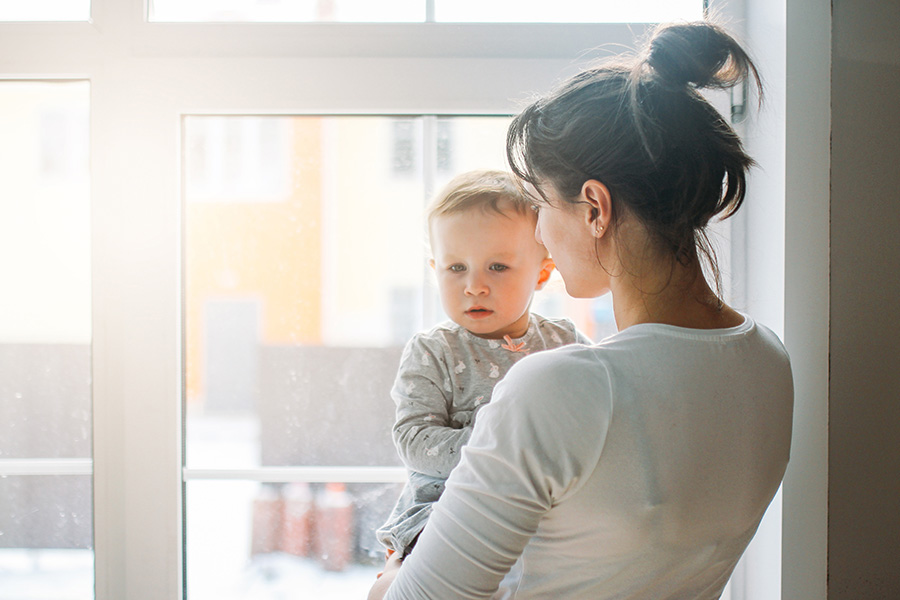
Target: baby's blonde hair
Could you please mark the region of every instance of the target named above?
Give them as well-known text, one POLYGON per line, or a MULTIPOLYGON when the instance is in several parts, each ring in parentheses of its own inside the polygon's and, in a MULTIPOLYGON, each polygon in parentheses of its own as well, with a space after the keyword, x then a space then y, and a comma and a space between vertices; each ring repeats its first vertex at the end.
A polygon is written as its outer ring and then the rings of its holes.
POLYGON ((511 210, 520 215, 535 218, 531 203, 525 196, 511 175, 503 171, 495 170, 474 170, 455 176, 431 202, 426 211, 426 217, 429 228, 434 218, 444 215, 454 214, 475 208, 507 215, 511 210))

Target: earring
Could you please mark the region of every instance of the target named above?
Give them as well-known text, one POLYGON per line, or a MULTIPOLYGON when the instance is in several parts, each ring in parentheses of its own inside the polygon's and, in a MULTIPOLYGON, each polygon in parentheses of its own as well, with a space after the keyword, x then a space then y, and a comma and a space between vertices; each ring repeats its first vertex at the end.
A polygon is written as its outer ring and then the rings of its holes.
POLYGON ((602 233, 604 229, 603 225, 599 225, 599 223, 595 222, 595 236, 599 237, 602 233))

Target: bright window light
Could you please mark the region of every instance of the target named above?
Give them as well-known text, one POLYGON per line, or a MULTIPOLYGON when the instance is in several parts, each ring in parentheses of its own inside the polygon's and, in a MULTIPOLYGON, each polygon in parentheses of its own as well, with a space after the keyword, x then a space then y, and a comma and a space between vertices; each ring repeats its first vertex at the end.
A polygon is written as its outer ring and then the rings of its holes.
POLYGON ((420 22, 425 20, 425 5, 423 0, 392 0, 388 2, 377 2, 370 0, 271 0, 264 2, 257 0, 152 0, 150 4, 150 20, 158 22, 420 22))
POLYGON ((517 0, 435 0, 435 19, 439 22, 471 22, 588 23, 655 23, 676 20, 694 20, 703 18, 703 2, 698 0, 632 0, 626 3, 619 0, 555 0, 551 2, 524 2, 517 0))
POLYGON ((0 235, 0 277, 5 291, 0 297, 0 534, 0 597, 21 600, 93 598, 91 326, 91 287, 89 145, 89 83, 84 81, 0 81, 0 235))
POLYGON ((90 17, 91 0, 0 0, 0 21, 17 22, 89 21, 90 17))
MULTIPOLYGON (((426 0, 393 0, 389 2, 375 2, 371 0, 270 0, 263 2, 256 0, 152 0, 150 4, 150 20, 178 22, 421 22, 432 19, 427 16, 426 0)), ((559 0, 555 2, 523 2, 515 0, 434 0, 434 20, 441 22, 617 23, 632 22, 637 23, 700 19, 703 15, 703 0, 635 0, 627 3, 614 0, 559 0)))

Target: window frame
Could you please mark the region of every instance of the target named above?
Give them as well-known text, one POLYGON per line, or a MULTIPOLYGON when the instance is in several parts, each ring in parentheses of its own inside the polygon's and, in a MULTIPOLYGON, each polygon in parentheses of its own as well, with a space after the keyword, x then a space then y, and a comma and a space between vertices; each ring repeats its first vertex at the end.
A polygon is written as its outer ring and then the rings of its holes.
MULTIPOLYGON (((612 48, 631 47, 649 26, 641 24, 349 23, 152 23, 145 21, 148 0, 93 0, 91 22, 47 23, 0 23, 0 79, 87 79, 91 81, 92 319, 94 528, 96 599, 184 597, 183 553, 182 326, 182 237, 181 116, 191 114, 515 114, 531 92, 546 90, 592 58, 608 55, 612 48), (327 81, 329 85, 308 85, 309 81, 327 81)), ((728 14, 744 9, 739 1, 733 9, 723 0, 710 8, 728 14)))

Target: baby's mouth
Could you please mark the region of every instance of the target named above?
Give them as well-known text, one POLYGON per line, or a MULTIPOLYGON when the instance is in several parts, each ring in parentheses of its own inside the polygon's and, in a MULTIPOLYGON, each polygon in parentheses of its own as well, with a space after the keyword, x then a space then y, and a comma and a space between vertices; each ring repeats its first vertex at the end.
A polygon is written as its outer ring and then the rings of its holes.
POLYGON ((493 311, 489 309, 482 307, 474 307, 466 310, 466 314, 471 317, 475 317, 475 318, 487 316, 493 313, 493 311))

